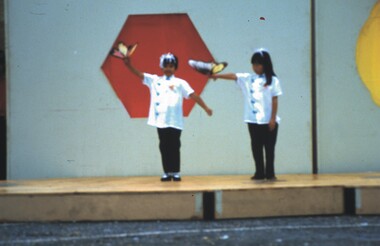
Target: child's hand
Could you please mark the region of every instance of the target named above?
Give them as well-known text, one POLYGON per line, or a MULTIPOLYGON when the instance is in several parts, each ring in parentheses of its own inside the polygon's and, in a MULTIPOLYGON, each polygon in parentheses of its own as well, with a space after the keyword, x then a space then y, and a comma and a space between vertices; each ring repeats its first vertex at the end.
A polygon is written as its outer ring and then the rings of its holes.
POLYGON ((215 74, 210 74, 209 77, 210 78, 214 80, 215 82, 217 78, 215 74))
POLYGON ((205 109, 205 110, 208 115, 208 116, 212 116, 213 112, 212 109, 208 108, 205 109))
POLYGON ((129 66, 131 64, 130 60, 130 56, 129 58, 128 56, 123 59, 123 60, 125 64, 125 65, 129 66))
POLYGON ((272 131, 275 129, 276 125, 276 121, 275 120, 271 120, 269 123, 269 130, 272 131))

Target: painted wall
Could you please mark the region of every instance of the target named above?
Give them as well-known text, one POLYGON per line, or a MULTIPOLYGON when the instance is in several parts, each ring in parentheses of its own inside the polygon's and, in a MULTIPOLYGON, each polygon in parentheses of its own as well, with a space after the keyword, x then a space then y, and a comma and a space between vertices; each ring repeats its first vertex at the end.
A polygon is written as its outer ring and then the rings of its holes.
MULTIPOLYGON (((96 176, 111 176, 160 175, 162 171, 156 129, 146 125, 146 119, 131 119, 118 99, 100 68, 110 48, 129 14, 187 13, 205 42, 215 59, 230 62, 226 72, 251 72, 250 57, 256 48, 264 46, 271 51, 275 70, 281 81, 284 93, 279 99, 279 114, 282 119, 279 132, 276 154, 276 173, 311 173, 311 93, 310 2, 302 0, 178 1, 66 0, 7 0, 6 5, 7 16, 8 82, 8 179, 96 176)), ((326 1, 317 1, 318 33, 318 119, 321 171, 366 171, 375 169, 375 147, 363 146, 362 140, 367 139, 374 146, 380 146, 379 130, 374 123, 379 121, 379 108, 374 106, 357 76, 353 58, 356 36, 374 1, 326 1), (329 13, 339 8, 339 12, 329 13)), ((243 122, 242 96, 237 86, 231 81, 209 81, 201 96, 215 112, 210 119, 197 105, 185 120, 185 129, 182 134, 182 175, 252 174, 254 170, 247 127, 243 122)))
POLYGON ((319 170, 324 173, 335 172, 363 172, 380 170, 380 154, 379 150, 380 142, 380 109, 372 100, 370 94, 359 77, 355 60, 356 45, 360 30, 369 16, 371 10, 376 2, 375 0, 360 1, 352 0, 317 0, 316 4, 317 16, 317 76, 318 148, 319 170))

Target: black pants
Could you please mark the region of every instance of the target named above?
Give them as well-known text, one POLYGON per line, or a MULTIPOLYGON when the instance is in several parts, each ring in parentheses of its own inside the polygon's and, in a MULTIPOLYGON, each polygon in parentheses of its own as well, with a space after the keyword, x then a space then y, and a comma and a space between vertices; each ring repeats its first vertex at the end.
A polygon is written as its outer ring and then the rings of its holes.
POLYGON ((248 127, 251 139, 251 146, 256 168, 255 177, 260 178, 267 178, 269 179, 275 177, 274 164, 275 150, 275 146, 277 137, 278 127, 277 123, 274 130, 270 131, 268 124, 262 124, 264 125, 248 123, 248 127), (265 153, 266 165, 264 165, 263 149, 265 149, 265 153))
POLYGON ((180 172, 180 148, 181 144, 180 140, 181 130, 173 128, 158 128, 159 143, 159 147, 161 154, 163 169, 165 173, 174 172, 180 172))

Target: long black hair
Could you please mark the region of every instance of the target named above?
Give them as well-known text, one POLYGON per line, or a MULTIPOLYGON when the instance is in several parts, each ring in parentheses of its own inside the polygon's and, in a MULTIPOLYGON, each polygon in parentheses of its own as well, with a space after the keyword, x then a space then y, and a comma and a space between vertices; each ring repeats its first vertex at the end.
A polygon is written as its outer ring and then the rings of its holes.
POLYGON ((269 54, 268 51, 264 50, 265 49, 262 49, 255 51, 251 59, 251 64, 260 64, 263 66, 264 74, 266 78, 266 82, 265 86, 271 85, 272 81, 272 77, 277 75, 274 72, 272 62, 269 54))

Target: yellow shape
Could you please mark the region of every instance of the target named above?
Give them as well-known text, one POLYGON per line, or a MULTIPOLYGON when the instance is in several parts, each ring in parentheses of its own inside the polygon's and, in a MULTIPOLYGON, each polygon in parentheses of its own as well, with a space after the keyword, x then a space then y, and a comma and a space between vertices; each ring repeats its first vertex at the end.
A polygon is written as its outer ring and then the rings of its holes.
POLYGON ((359 74, 362 80, 367 88, 370 92, 373 100, 379 107, 380 105, 380 0, 374 6, 368 19, 365 23, 361 30, 357 43, 356 52, 356 61, 358 69, 359 74))

